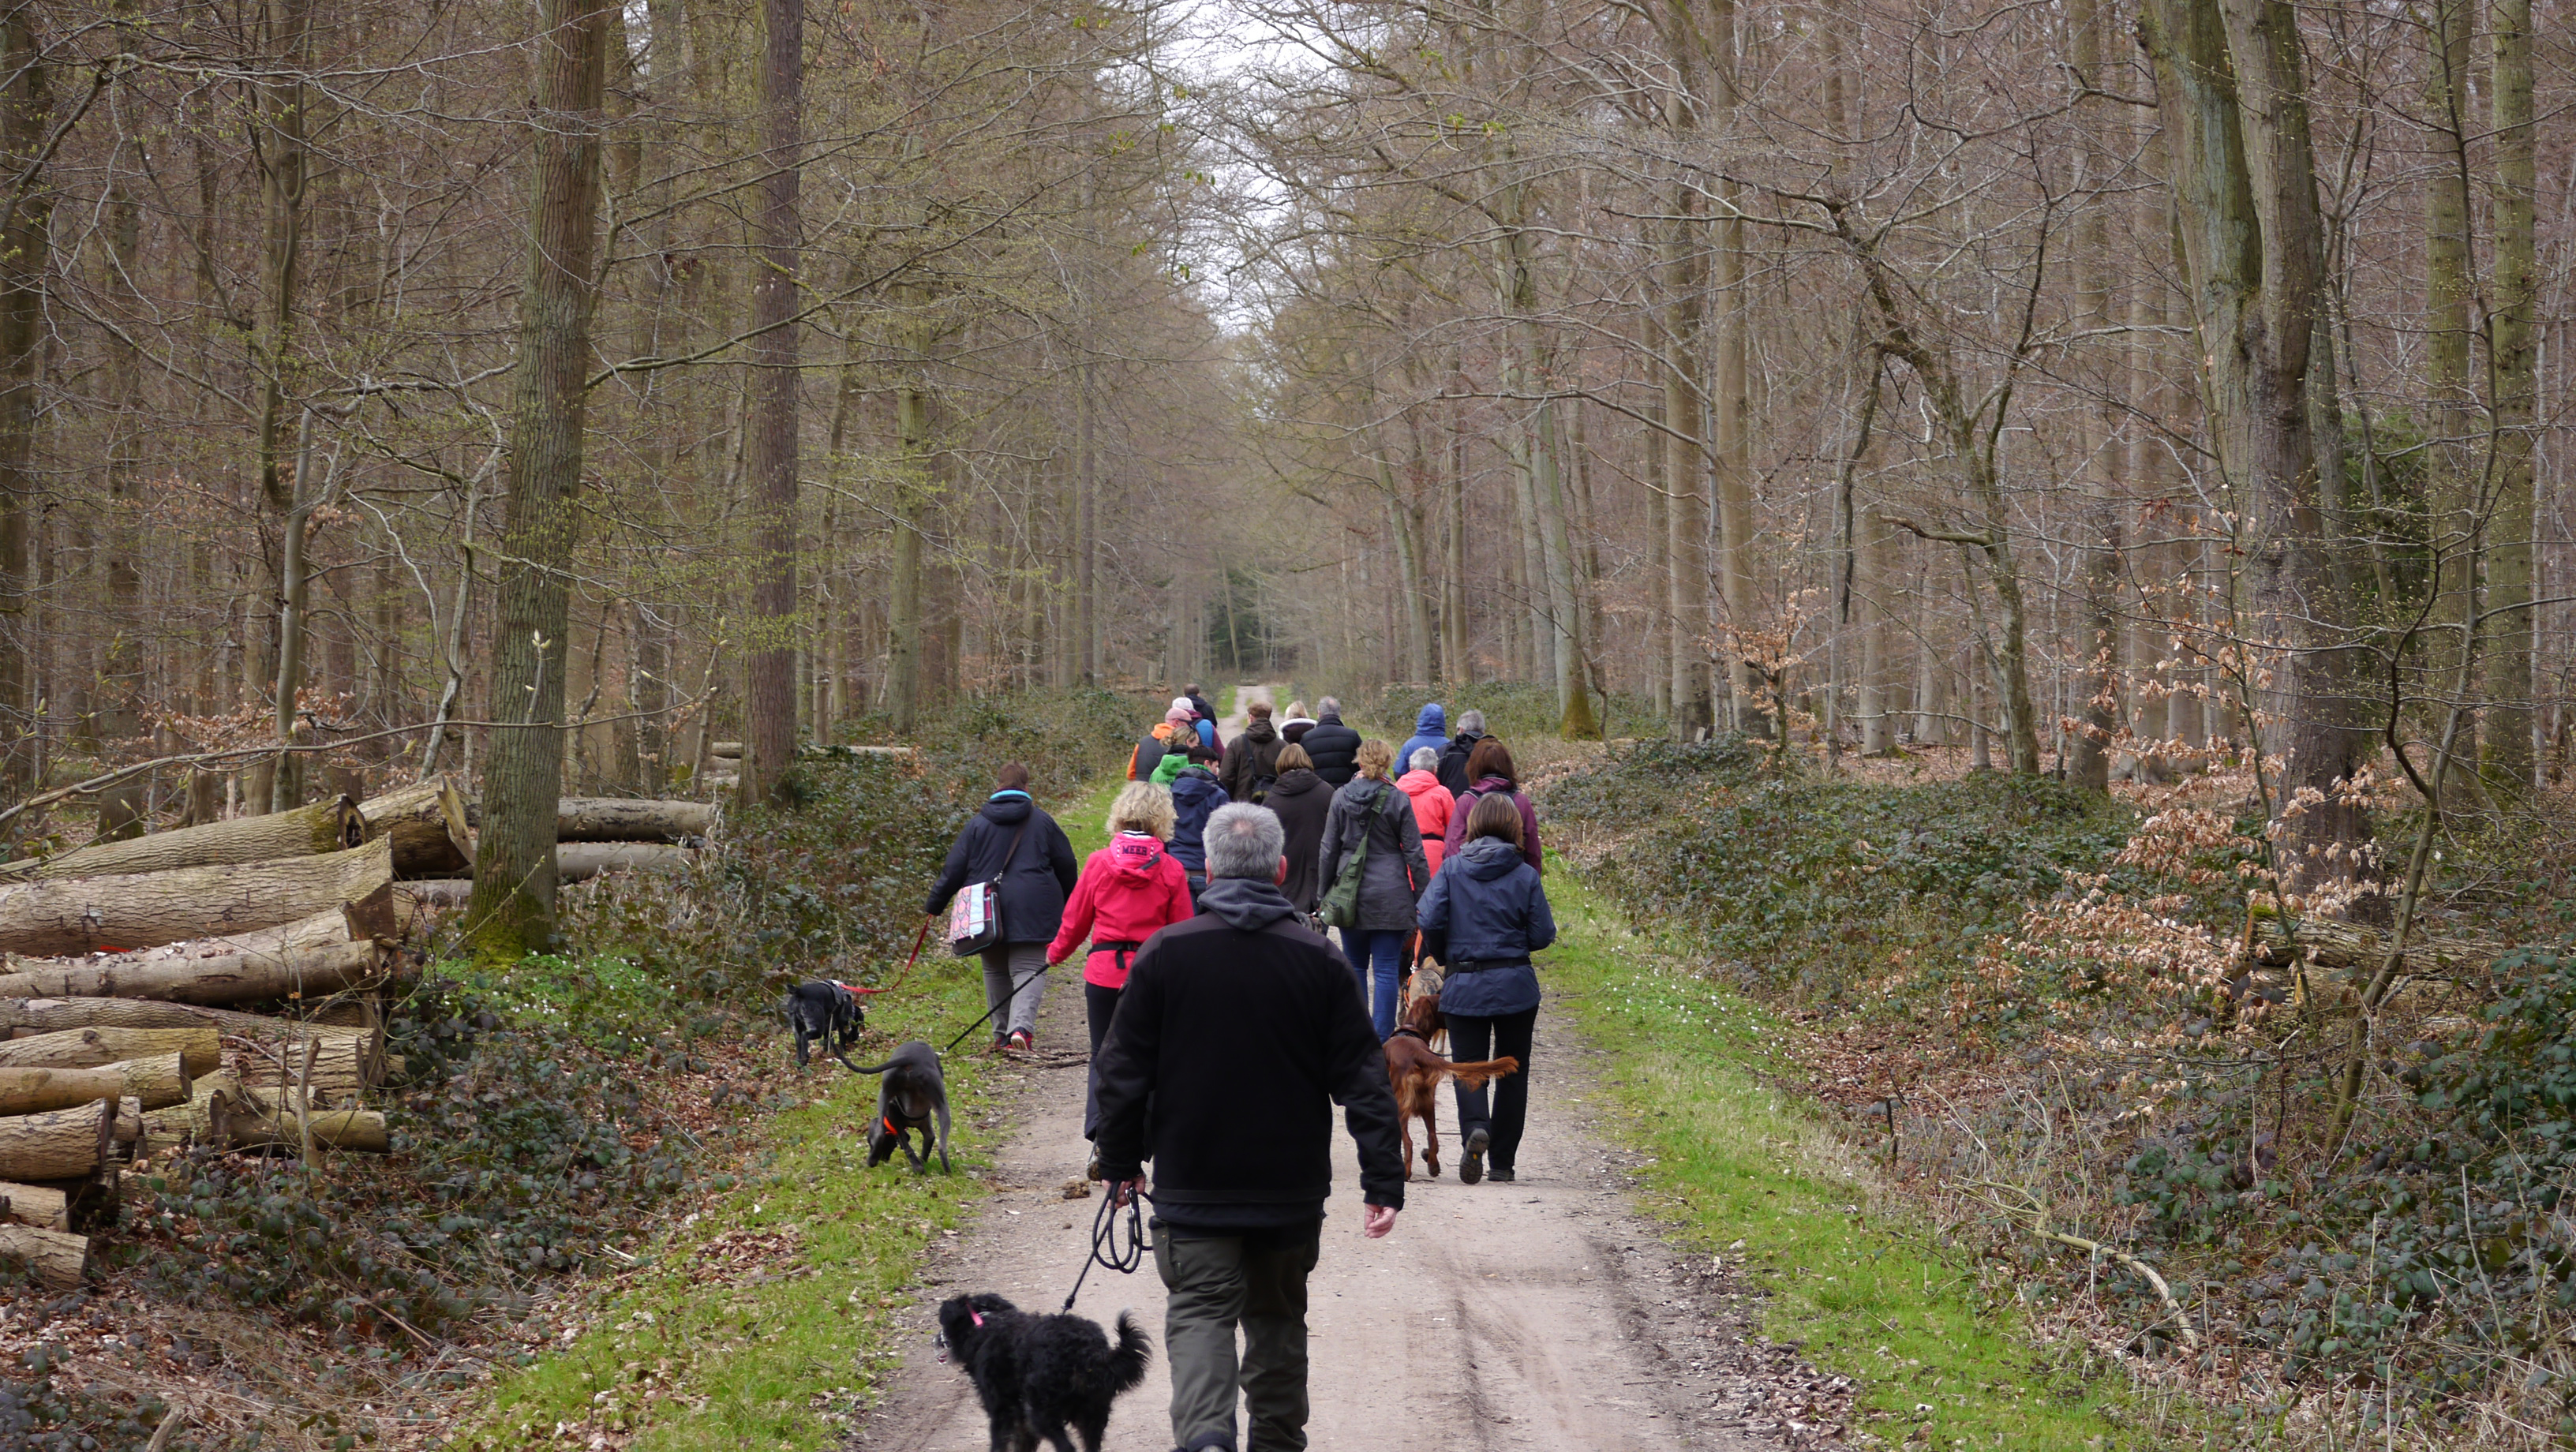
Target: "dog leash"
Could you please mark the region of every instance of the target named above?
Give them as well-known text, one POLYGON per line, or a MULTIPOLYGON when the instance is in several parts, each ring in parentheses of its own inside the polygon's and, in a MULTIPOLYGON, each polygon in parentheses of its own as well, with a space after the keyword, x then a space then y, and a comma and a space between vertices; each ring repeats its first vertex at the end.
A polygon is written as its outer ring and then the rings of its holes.
POLYGON ((894 982, 880 987, 866 987, 854 985, 841 985, 851 992, 860 995, 871 995, 893 991, 901 986, 917 961, 925 942, 931 919, 925 918, 918 933, 910 954, 894 982))
POLYGON ((958 1033, 942 1051, 943 1056, 949 1052, 953 1052, 957 1044, 979 1027, 993 1018, 994 1014, 1009 1005, 1015 1003, 1018 993, 1038 977, 1046 973, 1052 965, 1043 964, 1038 968, 1016 982, 1007 996, 1000 1002, 987 1009, 985 1013, 958 1033))
POLYGON ((1117 1206, 1116 1186, 1109 1186, 1096 1212, 1090 1247, 1082 1268, 1060 1311, 1070 1314, 1090 1270, 1095 1264, 1122 1274, 1133 1274, 1142 1266, 1146 1245, 1141 1205, 1152 1198, 1139 1187, 1123 1207, 1117 1206), (1122 1246, 1122 1222, 1117 1212, 1124 1209, 1122 1246))

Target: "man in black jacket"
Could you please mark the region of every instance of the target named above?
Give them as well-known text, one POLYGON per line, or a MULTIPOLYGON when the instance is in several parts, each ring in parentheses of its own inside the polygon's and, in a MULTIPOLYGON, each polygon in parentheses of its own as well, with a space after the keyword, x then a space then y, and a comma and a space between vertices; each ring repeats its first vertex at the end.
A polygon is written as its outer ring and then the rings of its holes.
POLYGON ((1140 1190, 1143 1161, 1154 1164, 1153 1235, 1157 1268, 1169 1292, 1166 1333, 1175 1442, 1185 1452, 1237 1448, 1235 1406, 1239 1392, 1247 1404, 1250 1452, 1294 1452, 1307 1446, 1306 1279, 1317 1261, 1324 1202, 1331 1189, 1331 1104, 1339 1102, 1360 1152, 1365 1234, 1374 1239, 1391 1232, 1405 1191, 1393 1104, 1379 1042, 1350 987, 1348 966, 1324 939, 1300 926, 1276 884, 1286 873, 1283 829, 1267 809, 1232 803, 1213 814, 1205 835, 1209 881, 1196 917, 1157 932, 1137 955, 1097 1067, 1100 1162, 1121 1203, 1140 1190))
POLYGON ((1455 735, 1443 750, 1437 771, 1438 780, 1454 797, 1466 791, 1470 783, 1466 763, 1475 745, 1489 738, 1483 729, 1485 724, 1481 711, 1469 710, 1459 714, 1455 735))
POLYGON ((1318 704, 1318 723, 1305 732, 1299 743, 1312 758, 1313 768, 1326 783, 1337 790, 1349 783, 1356 774, 1356 754, 1362 739, 1359 733, 1342 722, 1340 714, 1341 706, 1337 698, 1325 697, 1318 704))
POLYGON ((1247 708, 1248 725, 1226 746, 1217 776, 1232 801, 1258 804, 1277 776, 1276 758, 1284 745, 1271 721, 1273 707, 1267 702, 1252 702, 1247 708))

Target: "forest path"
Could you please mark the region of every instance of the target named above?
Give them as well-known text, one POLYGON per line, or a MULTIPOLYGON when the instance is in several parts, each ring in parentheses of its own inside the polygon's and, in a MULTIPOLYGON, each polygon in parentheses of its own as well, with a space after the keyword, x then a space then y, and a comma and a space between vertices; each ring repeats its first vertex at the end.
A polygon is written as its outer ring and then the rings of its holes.
POLYGON ((1275 719, 1278 707, 1274 692, 1279 688, 1271 684, 1248 684, 1237 687, 1230 712, 1216 723, 1220 738, 1229 741, 1243 730, 1248 722, 1248 709, 1254 702, 1271 705, 1275 719))
MULTIPOLYGON (((1458 1182, 1454 1102, 1441 1094, 1444 1177, 1414 1180, 1394 1234, 1376 1242, 1360 1235, 1355 1149, 1337 1129, 1337 1172, 1310 1294, 1312 1442, 1319 1450, 1403 1445, 1424 1449, 1583 1448, 1590 1452, 1723 1452, 1816 1444, 1797 1418, 1806 1402, 1795 1359, 1755 1335, 1758 1308, 1739 1283, 1683 1261, 1631 1207, 1626 1188, 1636 1160, 1613 1146, 1597 1119, 1598 1064, 1554 1011, 1542 1010, 1533 1068, 1535 1091, 1516 1184, 1458 1182)), ((959 1293, 995 1291, 1031 1312, 1054 1312, 1085 1262, 1099 1191, 1082 1178, 1088 1149, 1080 1133, 1087 1061, 1046 1056, 1003 1110, 1016 1129, 997 1151, 978 1219, 958 1237, 932 1243, 914 1305, 896 1315, 903 1362, 887 1376, 885 1400, 862 1419, 849 1445, 872 1452, 981 1452, 990 1445, 986 1420, 967 1380, 932 1355, 936 1303, 959 1293)), ((1162 1344, 1164 1290, 1149 1264, 1129 1278, 1094 1269, 1075 1311, 1105 1324, 1130 1307, 1157 1344, 1146 1385, 1120 1402, 1104 1447, 1111 1452, 1166 1452, 1172 1445, 1162 1344)), ((1084 1043, 1081 996, 1059 984, 1041 1011, 1041 1049, 1084 1043)))

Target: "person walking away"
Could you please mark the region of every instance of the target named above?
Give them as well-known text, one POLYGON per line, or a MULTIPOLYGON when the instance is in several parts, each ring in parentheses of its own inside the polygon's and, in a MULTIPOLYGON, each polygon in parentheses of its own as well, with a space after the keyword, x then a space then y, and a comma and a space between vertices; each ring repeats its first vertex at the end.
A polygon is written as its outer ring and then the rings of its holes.
POLYGON ((1510 797, 1497 793, 1482 796, 1467 813, 1466 842, 1435 878, 1421 905, 1422 932, 1445 967, 1439 1006, 1451 1037, 1451 1058, 1465 1062, 1500 1056, 1518 1057, 1520 1070, 1492 1085, 1493 1101, 1489 1111, 1486 1089, 1455 1085, 1459 1128, 1464 1141, 1459 1178, 1470 1185, 1485 1177, 1488 1152, 1493 1181, 1512 1184, 1527 1115, 1534 1027, 1541 994, 1531 954, 1552 944, 1556 930, 1539 874, 1521 855, 1521 815, 1510 797))
POLYGON ((1439 752, 1430 746, 1417 747, 1406 759, 1411 769, 1397 779, 1396 784, 1410 799, 1420 833, 1429 873, 1436 878, 1445 856, 1448 824, 1455 810, 1455 796, 1442 787, 1436 774, 1439 752))
MULTIPOLYGON (((1100 1051, 1137 952, 1159 930, 1193 915, 1185 869, 1166 847, 1176 821, 1170 792, 1147 783, 1128 783, 1117 795, 1108 813, 1109 844, 1089 856, 1065 909, 1061 926, 1045 953, 1050 969, 1088 940, 1083 979, 1093 1072, 1087 1089, 1083 1133, 1089 1141, 1097 1132, 1097 1069, 1100 1051)), ((1092 1178, 1099 1178, 1097 1153, 1092 1160, 1092 1178)))
POLYGON ((1388 780, 1394 752, 1385 741, 1366 741, 1356 752, 1356 778, 1334 794, 1325 829, 1319 871, 1324 898, 1330 901, 1340 874, 1347 867, 1359 873, 1355 902, 1348 920, 1334 924, 1342 929, 1342 943, 1381 1041, 1392 1034, 1407 942, 1416 927, 1415 904, 1430 882, 1419 826, 1408 799, 1388 780))
POLYGON ((1444 707, 1437 702, 1424 705, 1418 714, 1415 734, 1397 747, 1396 760, 1409 767, 1419 749, 1430 748, 1436 755, 1449 744, 1444 707))
POLYGON ((1246 708, 1248 720, 1244 730, 1226 746, 1217 777, 1232 801, 1258 804, 1263 800, 1277 774, 1276 760, 1283 743, 1272 723, 1272 707, 1266 702, 1253 702, 1246 708))
POLYGON ((1216 729, 1217 713, 1203 693, 1201 686, 1191 682, 1183 687, 1182 696, 1191 702, 1194 713, 1194 720, 1204 745, 1212 752, 1221 753, 1225 744, 1218 736, 1216 729))
POLYGON ((1441 782, 1454 796, 1467 790, 1471 780, 1468 769, 1468 759, 1476 745, 1489 738, 1484 731, 1484 718, 1480 710, 1471 710, 1459 713, 1456 736, 1443 748, 1438 772, 1441 782))
POLYGON ((1299 740, 1314 763, 1314 768, 1327 784, 1338 790, 1352 780, 1356 772, 1355 759, 1361 740, 1360 733, 1342 723, 1338 699, 1326 696, 1319 704, 1319 720, 1299 740))
POLYGON ((1165 1347, 1171 1378, 1173 1444, 1187 1452, 1216 1448, 1288 1452, 1308 1446, 1307 1278, 1319 1259, 1322 1212, 1332 1189, 1331 1105, 1340 1104, 1359 1155, 1364 1235, 1390 1234, 1405 1200, 1394 1107, 1380 1046, 1350 995, 1345 968, 1320 936, 1302 927, 1277 884, 1288 870, 1279 818, 1263 808, 1233 803, 1217 810, 1205 830, 1210 879, 1199 916, 1160 932, 1137 957, 1099 1065, 1099 1149, 1116 1204, 1141 1194, 1144 1163, 1153 1164, 1152 1247, 1168 1296, 1165 1347), (1237 1397, 1247 1413, 1249 1442, 1237 1440, 1237 1397))
POLYGON ((1170 782, 1176 820, 1169 847, 1187 873, 1189 890, 1194 901, 1206 885, 1203 845, 1204 829, 1215 810, 1229 804, 1229 796, 1206 766, 1194 763, 1181 770, 1170 782))
POLYGON ((1150 781, 1166 755, 1180 755, 1186 760, 1191 752, 1204 749, 1195 728, 1195 709, 1185 697, 1176 697, 1167 709, 1164 719, 1134 748, 1126 777, 1132 781, 1150 781))
POLYGON ((1305 702, 1298 700, 1291 702, 1287 709, 1287 715, 1279 723, 1278 727, 1283 743, 1298 744, 1305 733, 1318 723, 1309 713, 1305 702))
POLYGON ((1328 813, 1335 793, 1313 770, 1311 760, 1300 745, 1283 744, 1276 759, 1278 776, 1263 804, 1281 820, 1289 863, 1288 873, 1281 885, 1285 897, 1303 914, 1313 914, 1321 897, 1320 858, 1328 813))
POLYGON ((1515 804, 1523 829, 1518 839, 1525 860, 1536 871, 1544 872, 1535 812, 1525 793, 1518 789, 1516 769, 1509 751, 1500 741, 1488 738, 1477 745, 1469 761, 1470 785, 1459 796, 1447 830, 1449 850, 1453 854, 1461 846, 1470 809, 1484 795, 1505 795, 1515 804))
POLYGON ((970 883, 996 881, 1003 939, 981 955, 995 1047, 1008 1046, 1025 1051, 1033 1045, 1035 1021, 1044 989, 1045 946, 1059 933, 1067 897, 1078 884, 1078 865, 1064 832, 1027 792, 1030 775, 1026 765, 1012 761, 996 772, 996 790, 958 834, 924 908, 933 917, 945 912, 958 891, 970 883))

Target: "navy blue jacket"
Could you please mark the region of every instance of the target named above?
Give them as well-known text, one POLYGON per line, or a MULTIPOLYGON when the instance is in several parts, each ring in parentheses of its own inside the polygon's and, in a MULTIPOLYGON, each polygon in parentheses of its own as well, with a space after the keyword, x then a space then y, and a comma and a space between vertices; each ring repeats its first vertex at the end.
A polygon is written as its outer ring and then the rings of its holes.
POLYGON ((1297 740, 1309 756, 1314 771, 1329 785, 1337 789, 1348 784, 1356 774, 1356 753, 1363 740, 1358 732, 1344 724, 1338 714, 1325 714, 1297 740))
POLYGON ((1194 765, 1181 771, 1171 784, 1176 821, 1168 849, 1191 876, 1205 875, 1204 832, 1212 813, 1232 800, 1213 774, 1203 766, 1194 765))
POLYGON ((1014 835, 1028 828, 999 890, 1004 941, 1049 943, 1060 929, 1064 906, 1078 880, 1080 867, 1064 831, 1022 791, 997 792, 959 833, 924 909, 933 916, 945 911, 954 895, 968 883, 988 881, 1001 872, 1014 835))
POLYGON ((1450 972, 1444 979, 1440 1002, 1443 1013, 1486 1017, 1537 1008, 1540 988, 1529 955, 1552 944, 1557 932, 1540 878, 1508 839, 1484 836, 1448 856, 1420 902, 1418 918, 1427 936, 1436 934, 1443 964, 1495 964, 1472 972, 1450 972))

